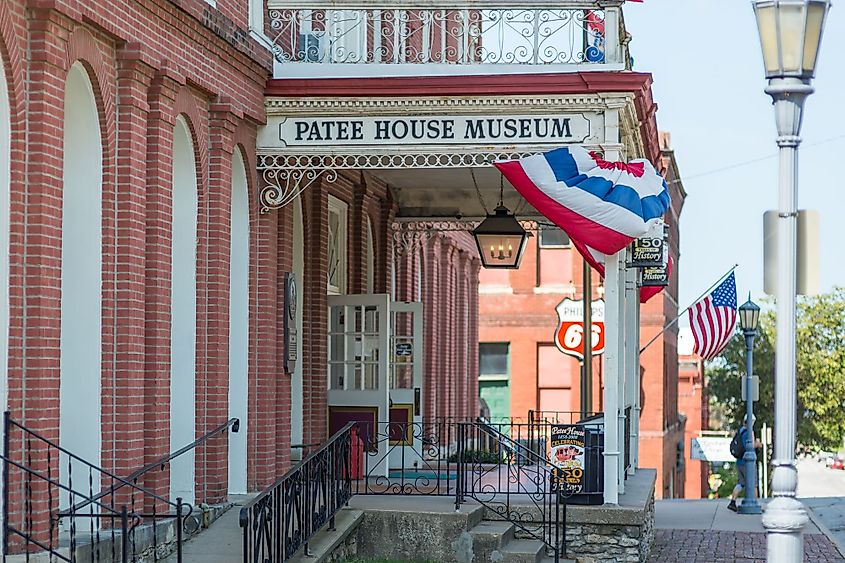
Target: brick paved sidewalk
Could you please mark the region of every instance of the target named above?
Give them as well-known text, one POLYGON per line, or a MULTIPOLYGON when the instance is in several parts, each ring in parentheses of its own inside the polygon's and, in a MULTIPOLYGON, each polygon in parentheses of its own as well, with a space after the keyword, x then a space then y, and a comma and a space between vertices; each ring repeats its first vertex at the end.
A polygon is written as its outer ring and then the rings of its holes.
MULTIPOLYGON (((655 543, 648 561, 656 563, 693 562, 711 563, 755 562, 766 563, 766 537, 765 533, 700 530, 667 530, 656 530, 655 543)), ((804 534, 805 562, 845 562, 845 558, 824 534, 804 534)))

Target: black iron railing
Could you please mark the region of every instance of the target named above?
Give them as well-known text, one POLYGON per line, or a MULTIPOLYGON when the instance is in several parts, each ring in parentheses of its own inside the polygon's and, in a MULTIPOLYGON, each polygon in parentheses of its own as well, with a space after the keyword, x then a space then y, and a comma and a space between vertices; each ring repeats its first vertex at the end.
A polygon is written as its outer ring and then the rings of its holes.
POLYGON ((545 453, 513 439, 509 434, 498 429, 496 425, 483 421, 458 424, 458 459, 456 491, 456 510, 469 497, 488 509, 488 518, 492 517, 511 522, 522 535, 541 541, 557 563, 565 550, 565 531, 566 507, 560 496, 552 491, 552 468, 545 453))
POLYGON ((625 479, 627 479, 628 471, 631 467, 632 462, 631 453, 631 417, 632 407, 629 406, 624 409, 624 423, 623 427, 624 437, 624 457, 625 479))
MULTIPOLYGON (((578 420, 579 413, 559 413, 533 418, 529 412, 529 417, 497 417, 492 420, 443 417, 435 418, 433 422, 412 423, 398 422, 358 423, 360 429, 362 469, 360 479, 353 480, 353 493, 364 495, 409 495, 454 496, 458 472, 458 428, 460 424, 478 422, 489 426, 493 432, 476 436, 472 444, 465 444, 467 458, 480 460, 484 463, 498 465, 504 462, 499 454, 500 442, 496 434, 503 434, 516 443, 547 459, 551 446, 550 431, 555 424, 568 424, 578 420)), ((521 448, 505 448, 513 454, 515 463, 523 465, 526 459, 521 448)), ((589 420, 579 423, 598 432, 604 427, 602 421, 589 420)))
POLYGON ((239 418, 231 418, 189 444, 138 469, 126 477, 118 480, 107 489, 99 493, 90 499, 86 499, 64 511, 59 512, 59 517, 67 516, 71 511, 78 511, 83 509, 91 503, 107 496, 113 495, 125 486, 130 485, 137 486, 139 479, 154 470, 162 470, 173 460, 203 445, 214 437, 225 433, 231 428, 233 433, 239 433, 239 418))
POLYGON ((458 449, 456 473, 456 509, 467 498, 472 498, 486 507, 489 514, 512 523, 523 535, 543 542, 556 562, 565 552, 566 504, 598 504, 602 503, 603 443, 603 424, 599 421, 581 421, 576 424, 563 424, 534 421, 531 425, 513 424, 500 424, 480 419, 470 423, 458 423, 458 449), (559 445, 571 443, 579 445, 571 453, 559 445))
POLYGON ((333 530, 335 514, 351 499, 353 471, 357 472, 361 462, 352 451, 353 431, 356 423, 350 422, 327 442, 296 465, 280 479, 241 509, 239 519, 243 537, 243 563, 279 563, 290 560, 303 546, 307 554, 309 541, 326 523, 333 530))
POLYGON ((52 561, 110 561, 126 563, 142 558, 147 561, 159 561, 169 554, 170 545, 158 545, 162 535, 157 531, 163 521, 172 521, 175 529, 175 548, 177 561, 182 562, 182 536, 186 520, 193 508, 181 499, 170 500, 140 485, 138 479, 155 469, 163 469, 172 460, 196 448, 231 427, 237 432, 238 419, 231 419, 188 445, 143 467, 126 477, 121 477, 82 458, 14 420, 7 411, 4 418, 3 544, 5 554, 42 552, 52 561), (139 531, 147 526, 151 533, 142 534, 152 543, 139 540, 139 531), (21 449, 12 453, 11 444, 21 444, 21 449))
POLYGON ((360 446, 362 465, 361 477, 353 482, 354 494, 371 495, 401 495, 420 494, 438 496, 453 496, 456 477, 458 419, 439 418, 431 422, 420 423, 380 422, 374 425, 359 423, 361 442, 360 446))

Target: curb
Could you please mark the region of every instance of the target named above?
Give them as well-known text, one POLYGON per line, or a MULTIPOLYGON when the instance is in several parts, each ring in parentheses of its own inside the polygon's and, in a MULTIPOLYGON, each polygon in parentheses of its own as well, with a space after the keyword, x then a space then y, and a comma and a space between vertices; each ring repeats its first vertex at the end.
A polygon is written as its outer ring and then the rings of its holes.
POLYGON ((809 517, 816 526, 831 542, 842 556, 845 557, 845 546, 838 540, 836 538, 830 529, 826 526, 818 515, 817 516, 811 507, 805 505, 806 510, 809 517))

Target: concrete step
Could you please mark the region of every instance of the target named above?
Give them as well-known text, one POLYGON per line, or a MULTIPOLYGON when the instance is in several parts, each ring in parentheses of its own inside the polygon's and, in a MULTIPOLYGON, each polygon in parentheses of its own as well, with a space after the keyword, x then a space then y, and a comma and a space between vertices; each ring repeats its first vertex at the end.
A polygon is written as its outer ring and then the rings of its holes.
POLYGON ((490 556, 495 552, 499 552, 510 542, 514 539, 514 525, 505 521, 482 521, 472 528, 469 533, 472 538, 472 551, 474 555, 474 561, 482 562, 491 561, 497 560, 490 556))
POLYGON ((327 525, 310 540, 309 547, 310 555, 305 555, 303 547, 290 561, 297 563, 322 563, 331 560, 333 555, 337 552, 343 552, 341 545, 349 539, 357 528, 364 514, 361 510, 346 508, 338 512, 335 517, 335 530, 329 531, 327 525))
POLYGON ((538 563, 541 558, 545 556, 545 547, 542 542, 535 540, 515 539, 503 547, 500 552, 502 556, 501 563, 538 563))

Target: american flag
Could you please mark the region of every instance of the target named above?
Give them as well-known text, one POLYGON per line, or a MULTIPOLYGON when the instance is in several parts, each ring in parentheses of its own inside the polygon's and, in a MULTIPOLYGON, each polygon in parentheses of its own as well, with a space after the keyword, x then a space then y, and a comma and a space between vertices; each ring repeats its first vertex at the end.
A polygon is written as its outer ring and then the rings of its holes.
POLYGON ((693 305, 688 312, 690 325, 694 336, 695 352, 705 360, 711 360, 717 356, 727 344, 733 334, 737 313, 737 303, 735 277, 733 272, 709 294, 693 305))

